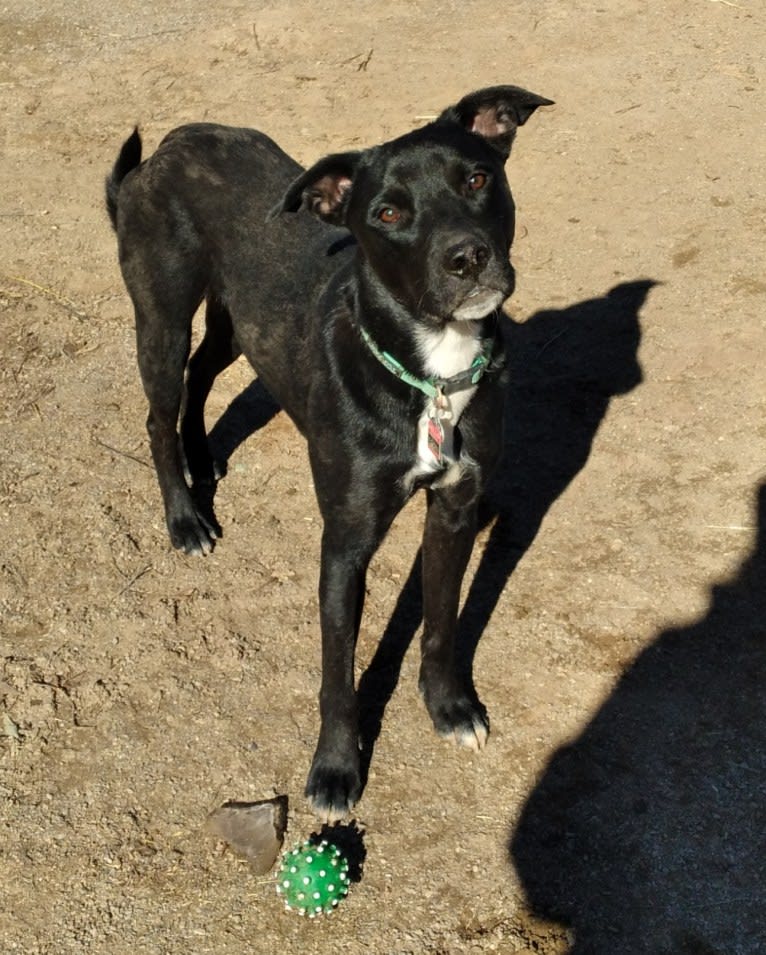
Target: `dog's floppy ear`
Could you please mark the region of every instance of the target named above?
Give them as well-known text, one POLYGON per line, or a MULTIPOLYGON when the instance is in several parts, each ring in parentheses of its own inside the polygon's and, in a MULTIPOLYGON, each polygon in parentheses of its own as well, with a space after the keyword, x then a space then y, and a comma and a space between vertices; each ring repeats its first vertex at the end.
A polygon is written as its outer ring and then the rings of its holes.
POLYGON ((554 105, 552 101, 516 86, 497 86, 480 90, 467 95, 455 105, 444 111, 438 119, 439 123, 456 122, 465 128, 483 137, 507 159, 518 127, 524 124, 536 109, 541 106, 554 105))
POLYGON ((284 212, 295 212, 302 208, 306 208, 321 219, 332 224, 345 225, 345 213, 355 171, 361 154, 357 151, 326 156, 303 173, 290 185, 281 202, 274 207, 268 215, 270 221, 284 212))

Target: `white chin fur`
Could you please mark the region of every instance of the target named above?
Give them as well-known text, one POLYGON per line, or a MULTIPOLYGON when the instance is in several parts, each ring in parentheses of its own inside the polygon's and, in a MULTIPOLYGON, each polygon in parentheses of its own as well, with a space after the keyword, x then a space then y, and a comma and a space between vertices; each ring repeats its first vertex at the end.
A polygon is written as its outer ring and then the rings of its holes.
POLYGON ((502 304, 504 297, 501 292, 494 290, 482 290, 473 297, 469 297, 466 301, 453 312, 452 317, 457 320, 476 320, 481 319, 491 314, 502 304))

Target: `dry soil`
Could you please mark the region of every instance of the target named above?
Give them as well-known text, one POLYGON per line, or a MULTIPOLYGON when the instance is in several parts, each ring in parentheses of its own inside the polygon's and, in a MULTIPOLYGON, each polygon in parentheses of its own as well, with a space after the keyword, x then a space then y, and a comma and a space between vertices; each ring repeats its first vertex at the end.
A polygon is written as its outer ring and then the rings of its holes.
POLYGON ((766 662, 764 310, 766 303, 766 8, 761 0, 518 0, 514 2, 263 2, 12 0, 0 8, 0 355, 0 620, 0 950, 11 955, 237 955, 251 953, 642 955, 756 955, 766 950, 766 662), (510 386, 504 462, 491 494, 465 589, 464 636, 492 723, 490 745, 477 756, 435 738, 416 691, 418 594, 411 580, 424 504, 416 498, 401 516, 372 566, 358 657, 365 720, 376 738, 356 827, 361 879, 332 919, 310 923, 282 911, 269 876, 259 877, 204 833, 205 815, 223 802, 289 795, 289 843, 317 828, 301 794, 317 728, 319 657, 316 589, 320 527, 303 442, 288 420, 265 403, 242 362, 218 382, 208 408, 213 440, 230 465, 215 502, 226 537, 206 560, 183 557, 169 548, 148 451, 130 311, 102 201, 103 178, 136 121, 149 152, 173 126, 200 118, 262 128, 305 164, 328 152, 374 144, 418 125, 470 90, 499 83, 520 84, 556 101, 521 129, 508 169, 518 206, 517 292, 509 307, 510 386))

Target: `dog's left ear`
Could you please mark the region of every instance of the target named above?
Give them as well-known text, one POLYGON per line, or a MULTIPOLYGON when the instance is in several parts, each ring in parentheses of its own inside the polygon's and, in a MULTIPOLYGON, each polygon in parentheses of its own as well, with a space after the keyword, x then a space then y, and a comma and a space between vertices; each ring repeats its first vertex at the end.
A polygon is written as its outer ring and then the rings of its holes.
POLYGON ((438 123, 457 122, 465 128, 483 137, 507 159, 518 127, 524 124, 536 109, 541 106, 553 105, 553 101, 521 88, 513 86, 497 86, 483 89, 467 95, 455 105, 444 111, 438 119, 438 123))
POLYGON ((337 225, 344 225, 347 204, 355 171, 361 154, 357 151, 326 156, 298 177, 289 187, 282 200, 269 212, 268 219, 272 220, 284 212, 295 212, 302 208, 306 208, 324 221, 337 225))

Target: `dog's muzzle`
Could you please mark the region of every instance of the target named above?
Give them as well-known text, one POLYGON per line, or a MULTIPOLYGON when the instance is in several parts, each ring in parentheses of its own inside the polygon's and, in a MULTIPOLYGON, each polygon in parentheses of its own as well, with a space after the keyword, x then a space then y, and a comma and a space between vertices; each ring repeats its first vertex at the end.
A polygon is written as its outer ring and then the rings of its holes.
POLYGON ((483 318, 493 313, 503 302, 508 296, 503 292, 496 289, 477 285, 466 297, 460 305, 453 311, 452 317, 457 320, 475 320, 483 318))

